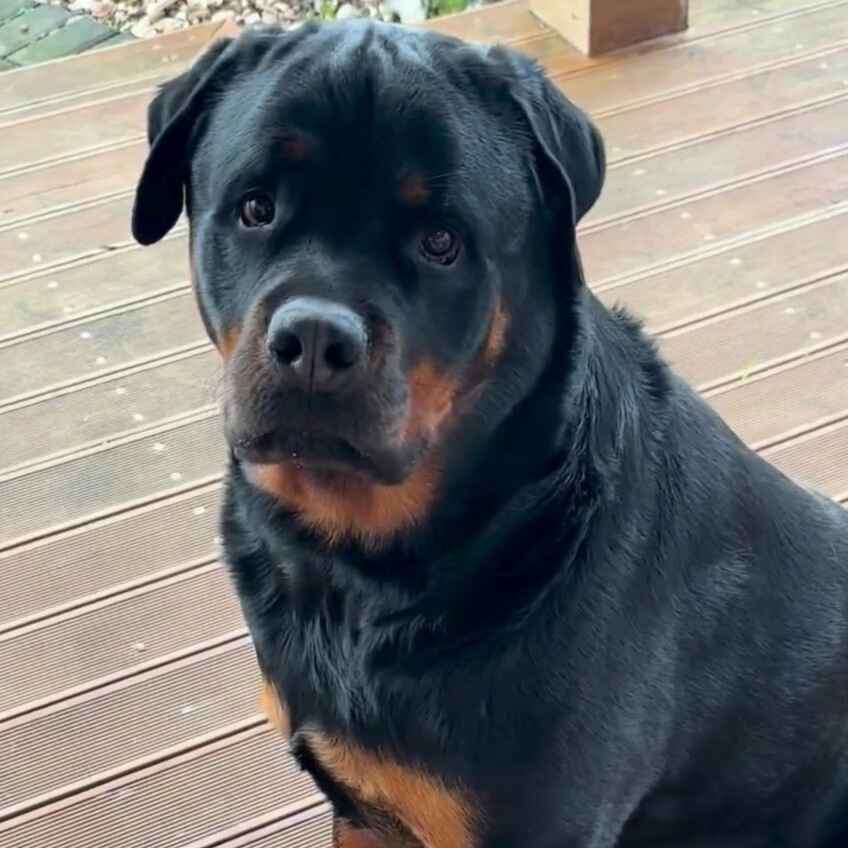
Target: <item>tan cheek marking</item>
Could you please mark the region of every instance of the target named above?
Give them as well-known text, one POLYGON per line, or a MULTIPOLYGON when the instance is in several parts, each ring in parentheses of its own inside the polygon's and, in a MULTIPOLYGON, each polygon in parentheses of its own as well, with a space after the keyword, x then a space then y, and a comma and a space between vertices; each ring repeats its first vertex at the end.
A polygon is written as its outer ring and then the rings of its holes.
POLYGON ((506 341, 506 335, 509 324, 509 316, 501 303, 499 303, 496 308, 493 317, 487 341, 483 353, 483 359, 485 364, 490 366, 494 364, 503 352, 506 341))
POLYGON ((414 208, 419 207, 427 203, 431 196, 431 191, 423 177, 419 175, 410 175, 402 178, 399 185, 398 194, 401 202, 407 206, 414 208))
POLYGON ((264 679, 260 696, 260 708, 270 723, 284 738, 288 738, 291 732, 288 711, 281 701, 276 689, 269 681, 264 679))
POLYGON ((240 337, 240 330, 236 327, 226 329, 222 332, 217 340, 216 345, 221 355, 225 360, 230 358, 237 347, 240 337))
POLYGON ((334 778, 351 789, 361 800, 378 808, 400 821, 427 848, 471 848, 475 844, 474 829, 477 816, 471 803, 462 793, 447 788, 440 780, 313 731, 305 731, 313 754, 334 778))
POLYGON ((415 367, 409 377, 409 386, 410 398, 407 419, 402 432, 402 440, 406 441, 411 438, 431 438, 451 412, 459 386, 457 382, 441 373, 430 361, 424 361, 415 367))
POLYGON ((288 464, 246 466, 250 481, 297 513, 304 523, 322 534, 330 543, 335 544, 346 538, 356 539, 368 549, 376 549, 398 532, 423 520, 434 498, 439 473, 433 461, 420 465, 405 483, 395 486, 371 484, 353 475, 328 483, 317 483, 297 467, 288 464))

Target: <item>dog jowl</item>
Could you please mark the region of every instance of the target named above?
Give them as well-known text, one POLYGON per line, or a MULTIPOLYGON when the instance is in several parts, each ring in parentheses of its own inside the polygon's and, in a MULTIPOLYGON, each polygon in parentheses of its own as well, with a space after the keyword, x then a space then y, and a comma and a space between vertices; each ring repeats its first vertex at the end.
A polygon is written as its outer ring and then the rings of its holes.
POLYGON ((264 677, 263 703, 275 727, 335 807, 337 844, 343 848, 597 848, 656 846, 837 848, 848 800, 848 524, 842 509, 799 488, 749 451, 665 364, 628 314, 604 308, 585 285, 574 230, 602 191, 606 161, 597 129, 530 60, 506 48, 472 45, 430 33, 364 21, 252 32, 213 45, 189 71, 163 87, 149 109, 150 154, 139 183, 132 227, 139 242, 153 244, 188 214, 192 276, 200 313, 223 364, 223 425, 230 452, 222 525, 226 554, 264 677))

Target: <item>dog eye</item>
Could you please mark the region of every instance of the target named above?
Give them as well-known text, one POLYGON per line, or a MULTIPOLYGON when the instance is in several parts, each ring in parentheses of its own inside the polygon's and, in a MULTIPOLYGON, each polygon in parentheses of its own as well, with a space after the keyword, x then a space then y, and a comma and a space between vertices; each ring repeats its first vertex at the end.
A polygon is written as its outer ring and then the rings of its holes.
POLYGON ((457 237, 452 231, 445 229, 431 231, 420 240, 420 251, 428 260, 445 265, 452 264, 456 259, 459 252, 460 243, 457 237))
POLYGON ((248 196, 243 200, 240 212, 240 220, 245 227, 252 228, 267 226, 273 221, 275 214, 275 206, 271 197, 262 193, 256 193, 248 196))

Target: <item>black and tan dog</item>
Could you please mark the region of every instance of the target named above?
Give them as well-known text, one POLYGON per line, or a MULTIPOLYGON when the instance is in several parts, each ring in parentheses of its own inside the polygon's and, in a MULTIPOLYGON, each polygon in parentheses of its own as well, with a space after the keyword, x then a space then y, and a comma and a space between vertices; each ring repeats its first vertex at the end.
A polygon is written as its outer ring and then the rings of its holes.
POLYGON ((602 190, 605 154, 595 128, 526 58, 502 48, 484 49, 439 36, 364 22, 305 27, 296 32, 259 31, 214 46, 191 70, 164 87, 149 110, 151 149, 138 189, 133 232, 143 244, 160 240, 188 208, 194 282, 203 319, 224 360, 224 422, 231 453, 223 524, 227 554, 265 679, 267 709, 336 809, 336 843, 343 848, 673 848, 813 848, 842 842, 848 792, 848 520, 838 506, 802 490, 748 450, 664 364, 630 318, 602 307, 583 283, 574 227, 602 190))

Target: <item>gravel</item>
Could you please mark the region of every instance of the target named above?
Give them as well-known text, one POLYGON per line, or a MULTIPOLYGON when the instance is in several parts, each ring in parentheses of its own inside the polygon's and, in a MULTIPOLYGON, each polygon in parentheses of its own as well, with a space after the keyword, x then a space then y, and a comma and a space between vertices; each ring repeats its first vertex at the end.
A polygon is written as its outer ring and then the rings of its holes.
POLYGON ((40 0, 64 7, 79 15, 87 15, 120 31, 128 31, 138 38, 149 37, 208 22, 231 20, 242 26, 275 24, 287 28, 294 28, 311 17, 345 19, 357 17, 368 17, 388 21, 416 23, 436 14, 457 10, 488 0, 40 0))

